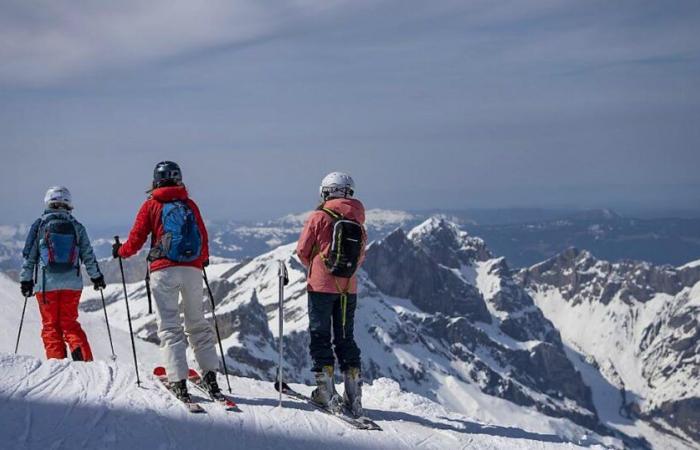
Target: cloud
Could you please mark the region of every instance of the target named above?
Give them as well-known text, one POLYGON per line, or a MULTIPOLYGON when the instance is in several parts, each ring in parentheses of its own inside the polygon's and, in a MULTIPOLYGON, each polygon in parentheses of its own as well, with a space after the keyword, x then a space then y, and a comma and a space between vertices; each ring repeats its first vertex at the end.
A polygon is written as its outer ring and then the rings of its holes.
POLYGON ((321 27, 331 19, 339 18, 337 25, 352 23, 356 34, 351 38, 360 41, 372 34, 398 34, 389 43, 395 46, 400 38, 407 46, 442 32, 446 22, 469 40, 466 47, 483 63, 504 67, 508 65, 561 65, 561 74, 573 73, 630 62, 674 60, 696 58, 700 48, 697 24, 700 9, 691 2, 672 2, 641 1, 631 5, 625 2, 556 0, 529 2, 506 0, 441 1, 403 0, 212 0, 205 1, 167 0, 105 2, 96 0, 57 0, 38 2, 0 1, 0 85, 42 85, 55 83, 85 72, 138 65, 214 47, 250 43, 277 37, 294 30, 307 32, 321 27))
POLYGON ((289 0, 269 1, 247 0, 212 0, 199 2, 184 0, 125 0, 117 2, 60 0, 34 2, 16 1, 0 2, 0 83, 38 85, 49 84, 83 72, 98 69, 134 65, 214 46, 244 43, 283 32, 292 26, 334 13, 348 2, 340 0, 289 0))

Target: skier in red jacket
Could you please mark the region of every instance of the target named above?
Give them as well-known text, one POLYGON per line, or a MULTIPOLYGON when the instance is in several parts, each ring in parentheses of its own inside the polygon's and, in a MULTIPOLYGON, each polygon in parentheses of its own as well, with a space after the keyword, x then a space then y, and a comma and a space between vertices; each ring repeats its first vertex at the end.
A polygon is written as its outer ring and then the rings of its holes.
POLYGON ((155 167, 151 194, 139 210, 127 241, 123 244, 113 244, 113 258, 127 258, 136 254, 151 234, 151 249, 148 256, 158 324, 158 334, 168 377, 177 396, 186 401, 191 400, 186 385, 188 370, 186 354, 187 342, 191 345, 196 359, 204 374, 204 384, 214 396, 221 394, 215 377, 218 366, 214 336, 211 326, 204 316, 202 296, 203 291, 202 270, 208 263, 208 235, 198 207, 188 196, 179 166, 172 161, 162 161, 155 167), (184 328, 180 317, 179 304, 181 294, 184 313, 184 328))

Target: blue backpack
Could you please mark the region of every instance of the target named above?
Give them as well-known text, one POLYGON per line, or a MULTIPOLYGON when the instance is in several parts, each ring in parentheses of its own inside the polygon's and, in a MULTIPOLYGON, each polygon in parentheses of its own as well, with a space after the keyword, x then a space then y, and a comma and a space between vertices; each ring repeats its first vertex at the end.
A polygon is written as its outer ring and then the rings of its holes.
POLYGON ((185 202, 179 201, 164 203, 161 214, 161 218, 163 229, 163 235, 158 243, 149 254, 149 260, 165 258, 175 262, 192 262, 199 258, 201 252, 202 240, 196 218, 193 211, 185 202))
POLYGON ((43 220, 37 228, 37 236, 39 239, 39 252, 42 264, 49 272, 65 272, 79 268, 79 259, 78 236, 74 222, 70 218, 60 215, 50 215, 43 220))

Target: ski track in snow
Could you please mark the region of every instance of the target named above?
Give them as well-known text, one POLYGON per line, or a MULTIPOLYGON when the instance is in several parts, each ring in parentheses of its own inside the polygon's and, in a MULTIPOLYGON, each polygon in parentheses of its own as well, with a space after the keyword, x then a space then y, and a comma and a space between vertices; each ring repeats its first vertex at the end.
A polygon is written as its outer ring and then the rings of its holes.
MULTIPOLYGON (((3 418, 2 447, 16 449, 54 449, 91 448, 110 449, 139 448, 171 449, 188 448, 329 448, 413 448, 436 449, 457 448, 512 449, 580 448, 572 443, 555 443, 530 439, 516 439, 505 434, 483 432, 469 433, 468 428, 479 429, 480 425, 468 426, 468 419, 459 415, 431 414, 443 408, 423 408, 392 411, 386 407, 392 404, 406 405, 416 400, 402 401, 401 397, 409 394, 394 392, 389 381, 367 386, 367 411, 378 420, 384 431, 354 430, 336 419, 317 411, 305 403, 283 398, 284 409, 277 408, 278 399, 271 383, 236 377, 231 378, 235 397, 243 413, 230 413, 214 403, 201 401, 208 414, 190 414, 171 396, 162 390, 152 376, 142 376, 141 388, 136 386, 133 367, 112 361, 97 361, 90 363, 76 363, 65 360, 41 361, 31 356, 0 353, 0 366, 5 374, 0 382, 0 414, 3 418)), ((311 387, 297 385, 296 388, 308 393, 311 387)))

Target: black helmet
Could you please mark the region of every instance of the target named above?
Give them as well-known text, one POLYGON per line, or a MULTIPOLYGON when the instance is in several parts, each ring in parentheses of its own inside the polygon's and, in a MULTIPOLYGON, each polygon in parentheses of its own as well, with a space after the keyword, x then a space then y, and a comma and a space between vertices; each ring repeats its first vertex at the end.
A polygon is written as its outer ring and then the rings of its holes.
POLYGON ((177 163, 170 161, 162 161, 157 164, 154 170, 153 179, 153 187, 155 188, 165 186, 171 186, 180 185, 182 182, 182 174, 179 166, 177 163))

